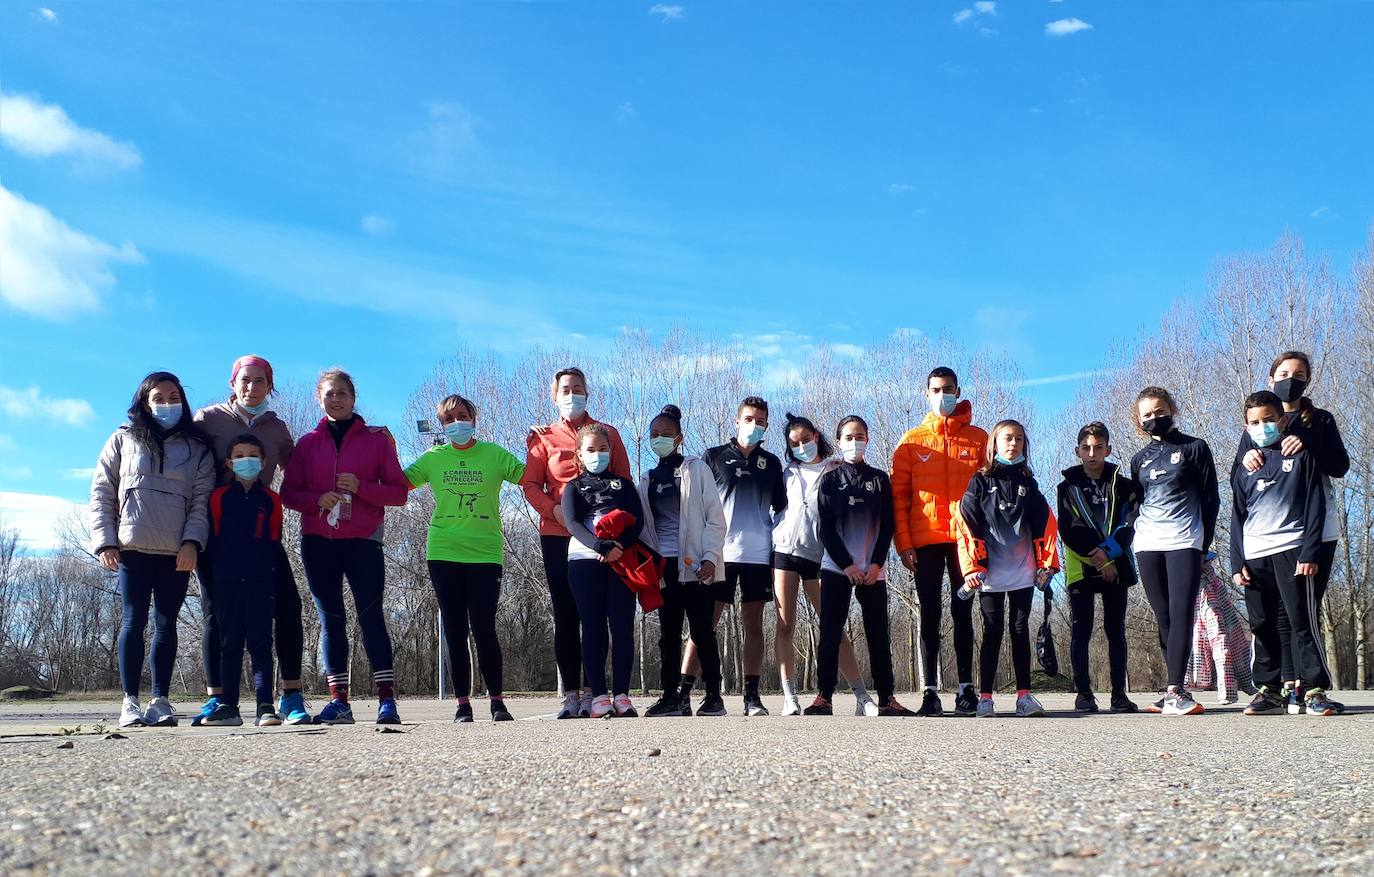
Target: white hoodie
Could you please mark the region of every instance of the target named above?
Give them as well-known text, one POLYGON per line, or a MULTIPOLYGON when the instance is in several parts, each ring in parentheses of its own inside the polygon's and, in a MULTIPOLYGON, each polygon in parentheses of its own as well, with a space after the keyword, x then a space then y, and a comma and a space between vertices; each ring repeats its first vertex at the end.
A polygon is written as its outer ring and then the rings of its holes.
MULTIPOLYGON (((679 582, 695 581, 697 571, 703 561, 711 561, 714 566, 713 582, 725 581, 723 553, 726 530, 726 520, 714 476, 709 466, 698 457, 686 457, 680 468, 680 515, 678 541, 679 582)), ((648 491, 650 479, 644 476, 638 485, 644 517, 640 540, 657 551, 657 537, 648 491)))

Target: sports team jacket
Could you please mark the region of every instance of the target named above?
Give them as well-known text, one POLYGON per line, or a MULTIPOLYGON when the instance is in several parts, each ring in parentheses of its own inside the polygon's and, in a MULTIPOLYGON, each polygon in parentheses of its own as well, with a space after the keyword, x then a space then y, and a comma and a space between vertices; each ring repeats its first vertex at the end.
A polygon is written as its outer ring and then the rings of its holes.
POLYGON ((1056 519, 1035 480, 1023 465, 1010 466, 996 464, 991 472, 974 474, 958 507, 957 521, 960 535, 958 549, 963 575, 981 571, 986 577, 981 590, 990 593, 1011 591, 1033 586, 1038 569, 1058 569, 1056 519))
POLYGON ((1325 517, 1325 496, 1316 459, 1304 451, 1292 456, 1284 456, 1280 453, 1266 453, 1263 466, 1251 474, 1242 465, 1234 468, 1231 479, 1233 510, 1231 537, 1231 558, 1233 571, 1239 571, 1245 562, 1297 549, 1299 563, 1315 563, 1320 548, 1325 517))
POLYGON ((958 540, 956 511, 970 480, 981 464, 988 437, 985 431, 972 424, 973 410, 969 400, 961 400, 947 418, 930 411, 920 425, 903 435, 893 455, 891 481, 894 498, 895 544, 898 552, 933 544, 952 543, 958 540))
POLYGON ((1102 477, 1096 486, 1080 464, 1062 471, 1064 479, 1058 486, 1057 495, 1059 534, 1063 542, 1063 565, 1066 585, 1070 586, 1086 578, 1100 580, 1100 575, 1088 558, 1099 546, 1112 555, 1109 538, 1121 552, 1112 560, 1117 572, 1117 581, 1125 585, 1136 584, 1137 578, 1131 547, 1134 536, 1133 524, 1141 501, 1141 487, 1124 474, 1116 464, 1106 463, 1102 477))
MULTIPOLYGON (((1326 499, 1326 519, 1323 534, 1323 542, 1334 542, 1340 538, 1339 508, 1335 501, 1332 480, 1344 478, 1350 467, 1350 458, 1332 412, 1318 408, 1307 398, 1303 397, 1298 411, 1287 417, 1283 434, 1296 436, 1302 440, 1305 452, 1311 455, 1321 475, 1326 499), (1304 414, 1310 422, 1304 422, 1304 414)), ((1258 449, 1246 430, 1242 432, 1233 468, 1240 465, 1243 458, 1249 450, 1258 449)))
MULTIPOLYGON (((844 462, 822 474, 818 486, 818 533, 825 550, 821 569, 839 574, 852 564, 866 572, 869 564, 885 567, 891 545, 894 526, 892 510, 890 481, 886 473, 868 464, 844 462)), ((885 580, 885 571, 880 571, 878 581, 885 580)))
POLYGON ((1130 477, 1142 486, 1143 498, 1139 517, 1135 523, 1135 551, 1207 550, 1213 542, 1220 504, 1216 467, 1211 450, 1205 441, 1172 429, 1161 441, 1151 440, 1132 457, 1130 477))

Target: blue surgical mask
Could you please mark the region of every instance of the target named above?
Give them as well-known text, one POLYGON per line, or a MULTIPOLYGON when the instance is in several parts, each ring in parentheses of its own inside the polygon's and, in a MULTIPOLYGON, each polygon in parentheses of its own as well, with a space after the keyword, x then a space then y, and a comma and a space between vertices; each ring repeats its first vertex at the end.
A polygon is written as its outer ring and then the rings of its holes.
POLYGON ((470 421, 456 421, 444 425, 443 431, 450 443, 456 446, 466 445, 471 441, 475 432, 475 424, 470 421))
POLYGON ((608 468, 611 456, 609 451, 583 451, 581 454, 581 460, 585 469, 592 474, 600 474, 608 468))
POLYGON ((650 438, 649 443, 650 447, 654 454, 660 458, 665 458, 671 456, 676 450, 677 446, 677 442, 674 437, 666 436, 656 436, 650 438))
POLYGON ((793 448, 793 455, 800 461, 804 463, 811 463, 816 459, 818 452, 818 445, 816 441, 803 442, 793 448))
POLYGON ((1280 428, 1276 422, 1264 422, 1247 427, 1248 434, 1258 447, 1270 447, 1280 439, 1280 428))
POLYGON ((556 403, 561 416, 570 420, 580 417, 587 409, 587 397, 583 394, 569 394, 558 398, 556 403))
POLYGON ((740 444, 747 447, 759 444, 764 438, 766 431, 765 427, 756 423, 741 424, 738 431, 737 437, 740 444))
POLYGON ((269 399, 264 399, 264 401, 255 406, 250 406, 242 402, 238 402, 239 407, 254 417, 260 415, 268 410, 270 403, 269 399))
POLYGON ((160 426, 165 430, 171 429, 179 423, 183 415, 183 407, 181 403, 150 403, 150 410, 153 417, 160 426))
POLYGON ((1023 464, 1026 458, 1024 454, 1020 454, 1010 460, 998 452, 995 456, 995 461, 1005 466, 1015 466, 1023 464))
POLYGON ((941 416, 950 416, 954 411, 958 403, 958 397, 954 394, 949 394, 941 393, 930 401, 931 408, 933 412, 941 416))
POLYGON ((234 473, 239 478, 250 481, 258 478, 262 470, 262 460, 257 457, 244 457, 231 460, 231 466, 234 473))

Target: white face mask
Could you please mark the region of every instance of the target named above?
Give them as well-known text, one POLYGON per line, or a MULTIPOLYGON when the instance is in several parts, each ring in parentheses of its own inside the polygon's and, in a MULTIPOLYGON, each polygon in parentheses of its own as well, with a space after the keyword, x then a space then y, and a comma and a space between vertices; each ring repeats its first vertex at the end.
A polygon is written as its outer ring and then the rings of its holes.
POLYGON ((811 463, 816 459, 818 451, 818 444, 814 441, 809 441, 801 443, 792 449, 794 456, 803 463, 811 463))
POLYGON ((587 404, 587 398, 585 394, 571 394, 558 397, 556 404, 561 416, 567 419, 574 419, 581 416, 586 410, 587 404))
POLYGON ((949 416, 953 413, 958 402, 957 395, 941 393, 929 398, 931 411, 940 416, 949 416))
POLYGON ((850 439, 840 441, 840 448, 842 456, 845 462, 853 463, 862 462, 868 442, 864 440, 850 439))

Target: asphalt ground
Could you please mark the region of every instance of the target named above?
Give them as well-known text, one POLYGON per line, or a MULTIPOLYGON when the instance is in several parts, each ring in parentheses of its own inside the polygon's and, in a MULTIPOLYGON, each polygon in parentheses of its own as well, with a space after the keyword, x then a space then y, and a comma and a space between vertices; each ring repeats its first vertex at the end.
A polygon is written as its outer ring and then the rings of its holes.
MULTIPOLYGON (((492 724, 479 700, 473 725, 453 725, 451 703, 403 698, 401 733, 381 733, 370 723, 333 727, 128 730, 115 740, 91 732, 101 720, 113 731, 116 701, 0 703, 0 874, 285 873, 412 874, 1188 874, 1374 874, 1374 693, 1342 693, 1351 710, 1343 717, 1243 717, 1240 706, 1209 706, 1204 716, 1076 715, 1069 696, 1046 695, 1047 719, 855 718, 848 696, 836 696, 837 717, 742 717, 738 697, 727 698, 729 717, 556 721, 554 698, 511 699, 515 722, 492 724)), ((355 714, 366 718, 376 702, 355 700, 355 714)))

